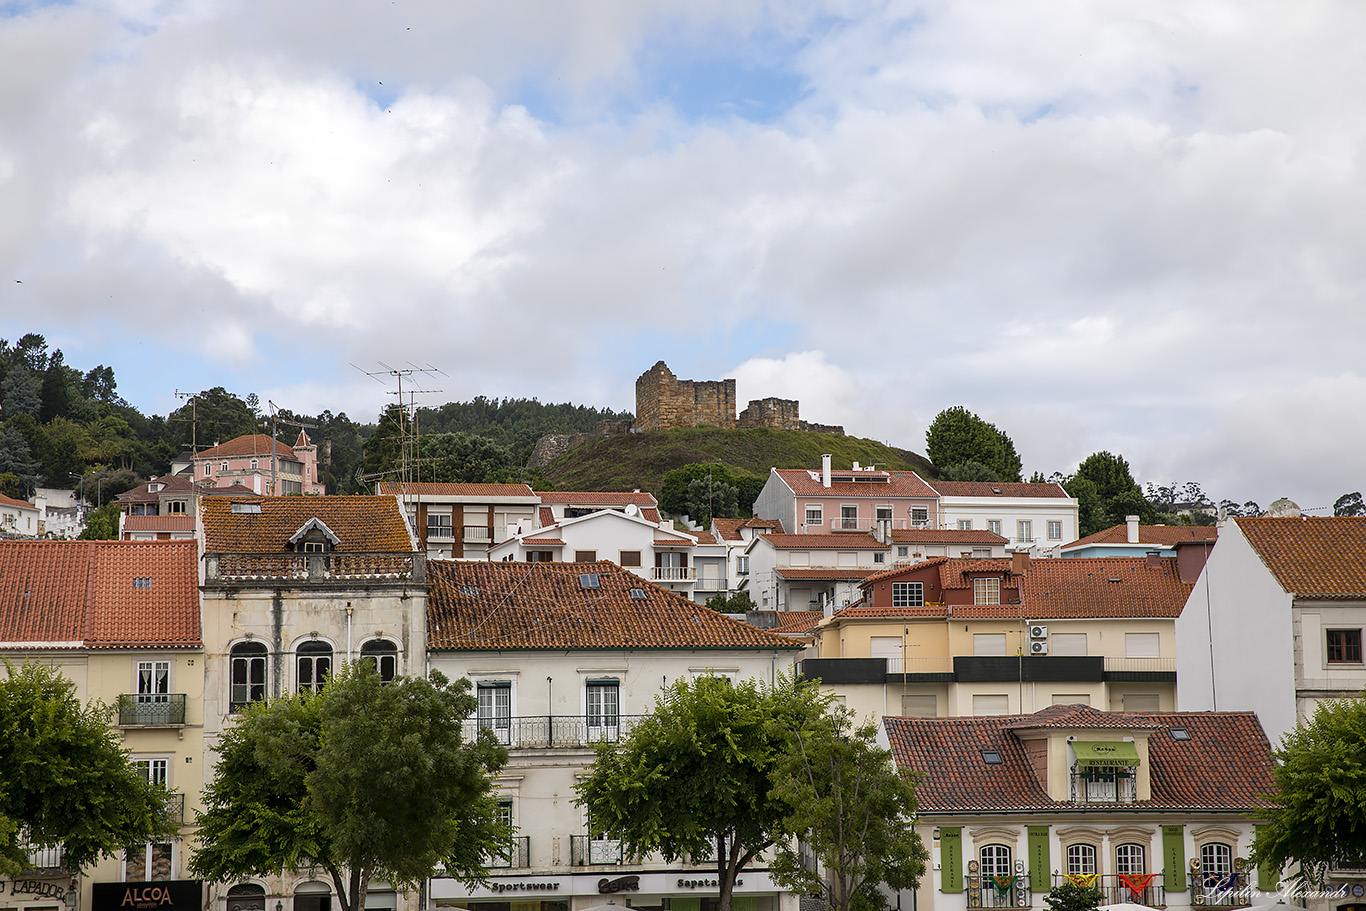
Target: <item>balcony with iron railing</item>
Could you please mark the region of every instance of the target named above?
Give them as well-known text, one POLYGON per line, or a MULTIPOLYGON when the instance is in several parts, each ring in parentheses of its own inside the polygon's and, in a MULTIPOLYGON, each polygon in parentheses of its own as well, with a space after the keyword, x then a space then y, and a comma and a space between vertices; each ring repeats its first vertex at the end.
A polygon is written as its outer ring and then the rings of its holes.
POLYGON ((496 869, 522 869, 530 867, 529 836, 513 836, 506 852, 496 852, 488 858, 488 867, 496 869))
POLYGON ((463 527, 463 539, 468 542, 474 542, 491 543, 493 540, 493 527, 481 525, 467 525, 463 527))
POLYGON ((1164 873, 1109 874, 1099 875, 1053 873, 1051 884, 1055 887, 1071 882, 1077 885, 1094 887, 1102 896, 1099 905, 1130 903, 1155 908, 1166 908, 1165 882, 1164 873))
POLYGON ((677 567, 657 566, 652 568, 651 581, 662 582, 696 582, 696 572, 694 567, 677 567))
POLYGON ((52 875, 64 869, 64 846, 59 844, 54 846, 30 848, 27 852, 27 858, 29 866, 28 872, 47 875, 52 875))
POLYGON ((167 694, 120 694, 118 702, 118 725, 123 726, 140 726, 147 727, 184 725, 186 716, 186 694, 167 694))
POLYGON ((426 539, 429 541, 450 541, 454 540, 453 527, 449 524, 428 524, 426 527, 426 539))
POLYGON ((624 736, 645 716, 604 714, 596 716, 514 716, 466 719, 463 723, 463 733, 468 738, 474 738, 481 729, 491 730, 499 742, 514 749, 539 749, 584 748, 600 742, 616 742, 624 736))
POLYGON ((313 584, 335 582, 344 582, 348 584, 389 583, 396 581, 424 582, 426 555, 421 553, 369 552, 267 552, 263 553, 205 553, 205 585, 211 587, 227 587, 265 583, 313 584))
POLYGON ((1016 860, 1013 873, 995 874, 982 872, 978 860, 971 860, 968 864, 964 883, 969 908, 1029 908, 1033 902, 1029 876, 1026 872, 1022 861, 1016 860))
POLYGON ((570 835, 570 865, 575 866, 618 865, 622 863, 622 852, 620 840, 591 837, 587 835, 570 835))

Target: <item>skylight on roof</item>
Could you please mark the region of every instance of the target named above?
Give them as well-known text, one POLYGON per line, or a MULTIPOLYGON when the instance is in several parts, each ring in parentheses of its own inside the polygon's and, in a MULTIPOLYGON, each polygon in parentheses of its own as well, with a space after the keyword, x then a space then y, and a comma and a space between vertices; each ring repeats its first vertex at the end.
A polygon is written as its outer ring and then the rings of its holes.
POLYGON ((991 765, 1001 764, 1002 760, 999 751, 995 750, 991 750, 983 749, 981 753, 984 763, 991 765))
POLYGON ((133 588, 151 588, 153 581, 151 577, 135 577, 133 580, 133 588))
POLYGON ((579 574, 579 580, 580 584, 583 589, 600 589, 600 582, 598 574, 594 573, 579 574))
POLYGON ((630 591, 630 598, 637 600, 646 600, 646 594, 644 590, 640 588, 632 588, 630 591))
POLYGON ((1189 741, 1191 738, 1189 732, 1184 728, 1171 728, 1170 733, 1173 740, 1178 741, 1189 741))
POLYGON ((233 503, 231 506, 231 512, 237 514, 257 514, 261 513, 261 505, 258 503, 233 503))
POLYGON ((469 584, 462 584, 460 587, 460 591, 461 595, 470 596, 477 596, 479 593, 479 589, 477 585, 469 584))

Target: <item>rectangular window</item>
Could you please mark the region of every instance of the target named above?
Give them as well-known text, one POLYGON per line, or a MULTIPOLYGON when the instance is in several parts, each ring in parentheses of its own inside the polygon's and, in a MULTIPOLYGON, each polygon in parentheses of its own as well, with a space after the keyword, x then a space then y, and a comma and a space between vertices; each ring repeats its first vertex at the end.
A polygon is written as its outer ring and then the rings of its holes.
POLYGON ((1051 520, 1047 522, 1047 534, 1049 540, 1061 540, 1062 536, 1062 521, 1051 520))
POLYGON ((1017 541, 1020 543, 1032 543, 1033 539, 1032 534, 1032 522, 1029 520, 1019 520, 1017 523, 1017 541))
POLYGON ((974 695, 972 700, 973 716, 1003 715, 1008 713, 1009 709, 1008 696, 1003 694, 989 694, 985 695, 974 695))
POLYGON ((452 524, 452 516, 448 514, 440 514, 429 512, 427 516, 427 538, 434 538, 449 539, 453 537, 452 524))
POLYGON ((616 741, 619 730, 619 682, 615 680, 592 680, 587 682, 585 697, 587 730, 590 741, 610 740, 616 741))
MULTIPOLYGON (((898 636, 871 636, 870 641, 870 657, 887 659, 896 662, 898 669, 902 658, 902 638, 898 636)), ((895 673, 896 671, 889 667, 889 672, 895 673)))
POLYGON ((253 458, 250 462, 250 466, 251 470, 258 470, 258 460, 253 458))
POLYGON ((137 666, 138 670, 138 688, 137 699, 138 703, 153 702, 169 702, 169 661, 140 661, 137 666))
POLYGON ((172 845, 167 843, 153 843, 127 848, 125 852, 124 873, 124 882, 158 882, 172 880, 172 845))
POLYGON ((908 558, 909 554, 909 546, 897 546, 897 555, 898 559, 908 558))
POLYGON ((978 633, 973 635, 973 656, 1006 656, 1006 633, 978 633))
POLYGON ((1000 578, 977 578, 973 580, 974 596, 974 605, 997 605, 1001 604, 1000 593, 1000 578))
POLYGON ((884 564, 886 555, 881 552, 875 552, 873 555, 873 562, 875 565, 880 564, 884 564))
POLYGON ((597 558, 596 550, 575 550, 574 562, 595 562, 597 558))
POLYGON ((749 555, 740 555, 736 557, 736 570, 737 574, 743 575, 749 573, 749 555))
POLYGON ((204 467, 204 475, 208 476, 211 475, 211 465, 205 462, 204 467))
POLYGON ((889 505, 880 505, 875 507, 875 517, 877 521, 891 521, 893 518, 893 507, 889 505))
POLYGON ((642 552, 638 550, 623 550, 619 552, 619 565, 623 567, 640 567, 642 564, 642 552))
POLYGON ((478 729, 491 729, 500 743, 506 744, 510 743, 511 717, 511 681, 480 681, 476 687, 477 702, 476 717, 478 729))
POLYGON ((166 506, 168 515, 182 515, 186 513, 186 505, 185 501, 177 500, 167 502, 166 506))
POLYGON ((990 532, 997 535, 1001 535, 1002 525, 1001 520, 988 520, 987 524, 989 533, 990 532))
POLYGON ((1158 633, 1125 633, 1125 658, 1158 658, 1160 653, 1159 649, 1160 641, 1158 633))
POLYGON ((1051 653, 1056 656, 1087 656, 1087 633, 1053 633, 1051 637, 1051 653))
POLYGON ((845 530, 855 530, 859 527, 858 522, 858 512, 857 505, 842 505, 840 508, 840 529, 845 530))
POLYGON ((926 525, 928 522, 928 507, 922 506, 912 506, 909 510, 911 520, 913 525, 926 525))
POLYGON ((937 697, 932 694, 929 695, 902 695, 901 712, 903 716, 937 717, 937 697))
POLYGON ((1122 695, 1122 711, 1127 712, 1160 712, 1160 698, 1158 694, 1131 694, 1122 695))
POLYGON ((957 522, 957 526, 958 530, 972 530, 973 526, 973 519, 959 519, 957 522))
POLYGON ((818 527, 822 525, 823 519, 823 511, 821 506, 817 504, 808 504, 805 508, 805 525, 809 527, 818 527))
POLYGON ((553 551, 527 551, 527 562, 544 562, 546 563, 553 562, 554 556, 553 551))
POLYGON ((924 606, 923 591, 923 582, 892 582, 892 607, 920 607, 924 606))
POLYGON ((226 460, 220 463, 220 472, 227 472, 229 469, 229 464, 226 460))
POLYGON ((164 758, 158 759, 133 759, 133 764, 139 771, 144 780, 157 785, 167 785, 168 760, 164 758))
POLYGON ((1332 663, 1362 663, 1362 631, 1358 629, 1331 629, 1326 631, 1327 640, 1327 662, 1332 663))

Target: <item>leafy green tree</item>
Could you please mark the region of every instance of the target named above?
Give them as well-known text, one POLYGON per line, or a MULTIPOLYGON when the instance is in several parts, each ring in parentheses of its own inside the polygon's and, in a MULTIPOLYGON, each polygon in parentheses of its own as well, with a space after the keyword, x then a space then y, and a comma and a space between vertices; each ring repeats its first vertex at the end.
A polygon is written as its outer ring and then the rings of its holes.
POLYGON ((1105 515, 1106 527, 1125 522, 1127 515, 1138 515, 1141 523, 1152 524, 1156 512, 1144 497, 1142 491, 1132 477, 1127 461, 1121 456, 1102 451, 1094 454, 1081 462, 1074 477, 1092 482, 1100 499, 1105 515))
POLYGON ((31 370, 21 364, 9 369, 0 385, 0 404, 6 419, 19 415, 39 416, 42 405, 39 383, 31 370))
POLYGON ((490 479, 513 466, 512 456, 508 449, 484 437, 462 432, 436 433, 424 438, 420 442, 421 480, 443 483, 493 483, 490 479))
POLYGON ((174 831, 165 789, 147 782, 131 762, 109 722, 109 710, 102 705, 81 706, 73 684, 51 667, 27 664, 17 668, 7 663, 0 685, 0 769, 4 770, 0 796, 0 872, 11 876, 28 866, 27 847, 63 846, 65 868, 75 872, 132 844, 144 843, 174 831))
POLYGON ((120 510, 116 503, 108 502, 88 514, 85 526, 78 537, 82 540, 117 540, 119 536, 119 520, 120 510))
POLYGON ((104 365, 99 365, 86 373, 83 379, 81 391, 83 396, 92 401, 103 403, 115 403, 118 399, 116 391, 117 383, 113 369, 104 365))
POLYGON ((774 791, 775 766, 793 731, 807 729, 821 716, 826 701, 813 684, 784 679, 772 687, 749 680, 734 683, 719 677, 701 677, 695 680, 679 679, 656 699, 655 707, 620 744, 597 744, 595 761, 578 787, 578 803, 588 809, 592 834, 619 837, 625 852, 636 856, 658 851, 668 862, 715 849, 720 911, 730 911, 735 880, 744 868, 780 838, 793 807, 774 791))
POLYGON ((1063 484, 1065 492, 1070 496, 1078 500, 1079 520, 1079 535, 1084 537, 1107 528, 1110 524, 1105 505, 1095 484, 1086 478, 1068 478, 1063 484))
POLYGON ((1066 881, 1051 889, 1044 899, 1045 906, 1051 911, 1094 911, 1103 900, 1103 895, 1097 887, 1080 885, 1071 881, 1066 881))
POLYGON ((473 743, 461 737, 461 723, 476 707, 467 679, 450 684, 437 672, 429 679, 401 677, 384 684, 370 663, 362 662, 344 666, 318 694, 295 694, 250 706, 220 739, 220 760, 204 793, 204 811, 197 816, 199 848, 190 864, 196 875, 222 881, 248 876, 276 875, 315 865, 330 876, 342 911, 363 910, 369 885, 377 877, 398 886, 415 887, 443 868, 445 874, 469 883, 487 880, 487 856, 507 850, 510 833, 499 818, 491 777, 506 761, 507 754, 486 731, 473 743))
POLYGON ((4 491, 9 495, 21 499, 27 499, 33 495, 39 479, 40 466, 34 460, 27 440, 12 421, 6 424, 4 433, 0 435, 0 474, 14 475, 15 481, 13 489, 4 491))
POLYGON ((968 460, 951 466, 944 471, 944 479, 955 481, 975 481, 998 482, 1002 480, 997 473, 987 466, 978 461, 968 460))
POLYGON ((258 432, 257 419, 243 399, 219 386, 197 393, 193 402, 188 401, 168 417, 176 428, 176 440, 182 448, 188 449, 193 439, 201 449, 233 439, 239 436, 258 432))
POLYGON ((735 486, 713 476, 694 479, 689 483, 687 499, 688 513, 692 520, 705 528, 710 526, 713 515, 726 517, 734 516, 737 511, 738 490, 735 486))
POLYGON ((1333 504, 1333 516, 1359 516, 1366 515, 1366 503, 1363 503, 1363 498, 1360 491, 1342 494, 1333 504))
POLYGON ((376 426, 365 441, 362 456, 356 470, 356 477, 362 489, 373 493, 375 482, 381 479, 397 479, 401 465, 402 457, 401 445, 405 435, 410 429, 407 418, 398 404, 391 404, 384 409, 376 426))
POLYGON ((1282 869, 1292 862, 1300 866, 1296 878, 1308 884, 1321 884, 1331 865, 1366 867, 1366 700, 1358 698, 1319 703, 1315 713, 1283 738, 1274 772, 1276 791, 1257 814, 1266 824, 1257 827, 1251 852, 1254 862, 1282 869))
POLYGON ((941 474, 953 466, 970 460, 985 465, 998 476, 999 481, 1020 481, 1021 461, 1010 438, 1002 431, 961 406, 954 406, 940 412, 931 423, 926 434, 926 453, 935 467, 941 474))
POLYGON ((917 806, 913 781, 897 772, 889 752, 876 744, 877 727, 872 723, 854 727, 850 712, 836 706, 807 729, 792 729, 790 743, 775 763, 773 796, 794 808, 783 823, 789 837, 778 841, 772 876, 788 890, 821 896, 831 911, 882 911, 888 906, 880 885, 895 890, 916 888, 929 855, 912 825, 917 806), (813 851, 823 870, 809 870, 795 846, 796 838, 813 851))
POLYGON ((747 591, 740 591, 730 595, 724 592, 718 593, 707 600, 704 606, 721 613, 742 614, 759 609, 757 605, 747 591))
POLYGON ((66 417, 71 411, 71 395, 68 376, 62 352, 59 348, 51 356, 47 367, 43 374, 40 390, 40 416, 43 421, 50 421, 58 417, 66 417))

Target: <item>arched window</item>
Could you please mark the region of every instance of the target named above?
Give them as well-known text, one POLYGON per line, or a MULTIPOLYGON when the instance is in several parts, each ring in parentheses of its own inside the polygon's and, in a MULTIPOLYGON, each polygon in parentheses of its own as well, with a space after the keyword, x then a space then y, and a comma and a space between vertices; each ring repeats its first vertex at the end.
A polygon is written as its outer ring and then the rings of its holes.
POLYGON ((1134 844, 1121 844, 1116 849, 1116 873, 1121 875, 1146 873, 1146 851, 1144 845, 1134 844))
POLYGON ((300 692, 320 690, 331 673, 333 656, 330 644, 317 640, 310 640, 299 645, 296 651, 297 687, 300 692))
POLYGON ((229 709, 234 712, 254 701, 265 699, 266 664, 268 651, 264 644, 257 642, 243 642, 232 647, 230 655, 231 672, 230 697, 229 709))
POLYGON ((265 911, 265 889, 259 885, 247 883, 232 886, 227 893, 226 911, 265 911))
POLYGON ((373 639, 362 644, 361 651, 361 660, 373 662, 382 681, 387 682, 393 680, 397 673, 398 646, 393 642, 386 639, 373 639))
POLYGON ((1212 843, 1201 846, 1201 874, 1206 887, 1215 887, 1225 883, 1231 886, 1230 878, 1233 871, 1233 861, 1232 850, 1228 845, 1220 843, 1212 843))
POLYGON ((994 876, 1008 876, 1011 872, 1011 849, 1003 844, 985 845, 980 852, 981 874, 984 878, 994 876))
POLYGON ((1087 844, 1075 844, 1067 847, 1066 859, 1067 863, 1067 874, 1092 874, 1097 872, 1097 852, 1094 846, 1087 844))

